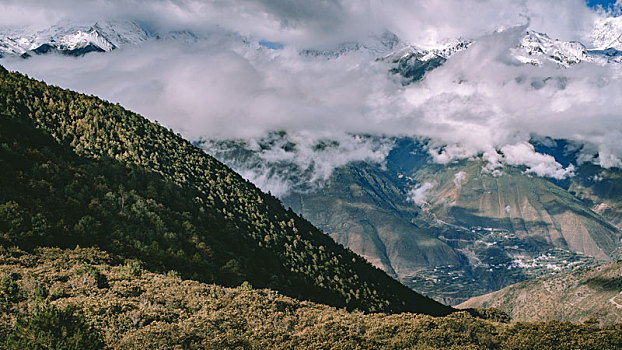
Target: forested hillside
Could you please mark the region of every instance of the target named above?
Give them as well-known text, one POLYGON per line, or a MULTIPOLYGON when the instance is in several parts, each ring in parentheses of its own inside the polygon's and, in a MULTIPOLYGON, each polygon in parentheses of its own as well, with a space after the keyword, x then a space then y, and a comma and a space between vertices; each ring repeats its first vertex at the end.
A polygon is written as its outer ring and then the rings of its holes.
POLYGON ((95 246, 127 258, 137 258, 156 271, 177 270, 183 277, 232 286, 248 281, 257 287, 275 289, 287 295, 352 309, 393 312, 409 311, 440 315, 450 313, 451 309, 413 292, 340 245, 293 212, 285 210, 277 199, 264 193, 219 162, 171 131, 117 105, 89 96, 47 85, 1 68, 0 73, 0 168, 0 238, 4 246, 17 245, 26 250, 39 245, 64 247, 95 246))

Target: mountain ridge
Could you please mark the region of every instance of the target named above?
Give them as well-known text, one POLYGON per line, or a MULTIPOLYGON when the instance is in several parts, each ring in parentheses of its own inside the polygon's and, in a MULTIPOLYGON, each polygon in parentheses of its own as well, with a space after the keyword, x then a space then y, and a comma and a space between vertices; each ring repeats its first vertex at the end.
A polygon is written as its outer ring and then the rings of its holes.
MULTIPOLYGON (((301 217, 284 209, 277 199, 262 192, 218 161, 172 132, 122 108, 96 98, 53 87, 1 69, 0 108, 3 124, 12 125, 10 116, 28 124, 12 128, 16 131, 36 125, 39 133, 43 132, 88 164, 94 162, 95 169, 100 166, 98 162, 112 162, 145 169, 194 195, 186 200, 186 205, 192 205, 194 215, 207 215, 207 222, 221 223, 215 228, 236 238, 240 247, 247 247, 251 265, 254 254, 267 257, 259 263, 269 274, 252 281, 258 285, 269 285, 298 297, 319 300, 330 304, 369 311, 391 311, 417 310, 434 314, 448 314, 451 309, 413 292, 326 236, 301 217), (271 283, 270 269, 277 271, 271 283), (350 284, 359 286, 352 290, 350 284)), ((167 239, 166 222, 155 213, 149 214, 154 193, 165 192, 147 188, 135 194, 146 197, 134 199, 143 204, 135 210, 148 212, 128 219, 145 217, 148 230, 154 225, 160 229, 143 233, 145 238, 119 236, 121 245, 135 245, 138 253, 175 259, 177 255, 174 240, 167 239), (140 242, 130 243, 138 238, 140 242)), ((92 208, 89 202, 102 203, 109 197, 118 199, 122 214, 127 191, 114 182, 116 178, 103 177, 104 185, 114 189, 110 195, 103 192, 91 199, 80 197, 83 202, 75 210, 87 211, 77 213, 72 231, 79 232, 123 221, 107 219, 92 208)), ((184 240, 200 260, 211 255, 208 243, 216 232, 201 232, 201 220, 191 219, 184 231, 184 240)), ((37 200, 16 194, 3 200, 4 209, 11 214, 20 201, 30 213, 24 215, 36 215, 36 209, 31 207, 37 200)), ((74 180, 64 179, 66 187, 76 180, 89 194, 98 183, 85 183, 84 176, 74 180)), ((240 269, 240 261, 217 261, 225 270, 234 272, 240 269)), ((66 200, 62 191, 51 198, 61 202, 66 200)), ((21 158, 27 168, 35 159, 21 158)), ((47 147, 40 150, 43 154, 50 153, 54 148, 47 147)), ((91 244, 98 237, 82 236, 91 244)), ((15 177, 24 174, 23 170, 15 169, 15 177)), ((101 208, 117 217, 115 210, 101 208)), ((61 226, 59 233, 67 232, 66 226, 61 226)), ((8 165, 18 166, 22 162, 9 162, 8 165)), ((152 186, 168 186, 155 181, 152 186)), ((23 183, 38 183, 40 179, 23 183)), ((4 137, 16 137, 10 133, 4 137)), ((24 147, 13 141, 16 147, 24 147)))
MULTIPOLYGON (((109 52, 122 47, 139 45, 149 40, 170 39, 185 42, 195 42, 203 37, 186 29, 160 32, 154 32, 133 21, 100 21, 93 24, 75 24, 68 21, 64 21, 42 30, 4 28, 4 33, 0 33, 0 57, 19 56, 26 58, 34 54, 43 54, 54 52, 71 56, 79 56, 92 52, 109 52)), ((441 66, 456 53, 469 48, 476 40, 465 38, 457 38, 442 41, 436 45, 424 48, 415 43, 406 42, 390 32, 386 31, 360 42, 343 42, 333 49, 302 48, 299 53, 304 56, 334 59, 346 53, 357 51, 366 51, 375 56, 376 60, 386 62, 391 66, 390 73, 402 76, 402 84, 406 85, 423 79, 425 73, 441 66)), ((539 66, 546 62, 552 62, 565 68, 583 62, 596 62, 600 64, 622 63, 622 26, 617 18, 608 18, 597 22, 589 37, 592 43, 585 44, 577 41, 564 41, 550 38, 547 34, 530 29, 525 30, 518 44, 510 50, 509 54, 521 63, 539 66)), ((256 40, 249 37, 239 39, 245 42, 256 40)), ((257 39, 257 46, 262 41, 257 39)))
POLYGON ((10 31, 5 34, 0 34, 0 54, 6 56, 19 56, 26 58, 34 54, 43 54, 55 52, 70 56, 80 56, 90 52, 109 52, 126 45, 137 45, 149 39, 149 34, 138 24, 134 22, 97 22, 91 25, 85 24, 73 24, 68 22, 58 24, 46 29, 30 32, 26 29, 10 31))

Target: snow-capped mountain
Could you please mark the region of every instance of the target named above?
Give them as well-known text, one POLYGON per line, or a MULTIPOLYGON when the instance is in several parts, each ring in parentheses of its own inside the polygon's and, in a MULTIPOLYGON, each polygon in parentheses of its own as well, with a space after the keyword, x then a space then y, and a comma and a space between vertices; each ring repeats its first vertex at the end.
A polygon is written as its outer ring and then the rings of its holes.
POLYGON ((33 33, 26 29, 0 31, 0 56, 17 56, 28 57, 33 54, 42 54, 50 52, 56 52, 68 55, 78 56, 90 52, 108 52, 124 45, 140 43, 148 39, 149 35, 141 26, 133 22, 104 22, 91 25, 75 25, 64 23, 56 25, 44 30, 37 31, 33 33))
POLYGON ((416 46, 407 46, 382 57, 380 60, 387 62, 395 66, 389 71, 394 74, 398 74, 402 76, 402 84, 405 85, 421 80, 424 76, 426 72, 430 71, 440 66, 452 55, 457 52, 467 49, 471 42, 467 40, 455 40, 442 45, 437 48, 427 49, 420 48, 416 46))
POLYGON ((527 31, 526 35, 522 38, 518 47, 512 49, 512 53, 515 58, 524 63, 536 65, 542 65, 545 60, 554 62, 565 67, 581 62, 594 60, 584 45, 579 42, 573 41, 569 42, 551 39, 547 34, 531 31, 527 31))
MULTIPOLYGON (((0 28, 0 56, 20 56, 27 58, 34 54, 44 54, 54 52, 66 55, 80 56, 90 52, 108 52, 124 46, 138 45, 149 40, 169 40, 192 44, 200 40, 202 36, 187 30, 182 30, 159 33, 148 30, 136 22, 104 22, 92 24, 78 24, 63 22, 44 30, 34 31, 26 29, 14 29, 0 28)), ((447 41, 435 47, 422 48, 414 43, 406 43, 393 33, 387 31, 358 42, 346 42, 338 45, 334 48, 320 49, 300 49, 300 55, 315 58, 333 59, 354 52, 368 54, 371 59, 387 63, 389 72, 401 76, 403 86, 422 80, 426 73, 443 65, 454 53, 468 49, 474 41, 462 38, 447 41)), ((599 64, 618 63, 622 61, 622 18, 607 18, 597 23, 589 39, 593 41, 587 45, 593 49, 577 41, 563 41, 551 38, 545 33, 529 30, 524 35, 517 46, 511 49, 510 54, 520 62, 537 66, 549 61, 566 68, 582 62, 593 62, 599 64)), ((247 43, 254 41, 247 38, 237 38, 247 43)))
MULTIPOLYGON (((594 62, 598 64, 618 63, 622 63, 622 52, 617 49, 615 44, 615 40, 603 39, 606 36, 610 38, 617 34, 619 40, 622 32, 622 22, 611 21, 610 23, 619 23, 620 29, 618 30, 600 31, 602 38, 592 43, 597 47, 589 49, 583 44, 576 41, 563 41, 551 38, 546 34, 528 30, 518 46, 512 49, 512 54, 515 58, 524 63, 539 66, 548 61, 553 62, 564 68, 583 62, 594 62), (610 44, 604 45, 605 41, 610 44)), ((622 47, 622 42, 618 42, 618 47, 622 47)))
MULTIPOLYGON (((546 62, 553 62, 562 67, 566 67, 582 62, 597 62, 601 63, 614 62, 619 62, 619 52, 613 48, 607 51, 589 50, 581 43, 574 41, 567 42, 550 38, 547 34, 529 30, 525 34, 518 45, 510 50, 510 55, 523 63, 539 66, 546 62)), ((455 53, 469 48, 473 41, 461 39, 452 41, 436 48, 424 49, 414 46, 406 46, 383 57, 380 59, 393 65, 389 72, 403 76, 402 84, 407 85, 422 79, 426 73, 441 66, 455 53)))
MULTIPOLYGON (((522 63, 540 66, 547 62, 552 62, 564 68, 583 62, 594 62, 598 64, 622 63, 622 51, 617 50, 616 45, 622 48, 622 34, 614 34, 622 32, 622 21, 607 21, 609 30, 604 30, 600 32, 602 42, 608 42, 612 44, 603 48, 588 49, 585 45, 577 41, 564 41, 553 39, 544 33, 528 30, 521 39, 519 44, 510 50, 510 55, 522 63), (610 39, 617 35, 616 40, 602 39, 606 36, 610 39)), ((403 76, 402 84, 407 85, 422 79, 427 72, 439 67, 445 63, 454 53, 468 49, 473 42, 469 40, 456 40, 432 49, 423 49, 416 46, 406 46, 379 59, 393 65, 389 72, 403 76)))
POLYGON ((622 17, 608 17, 600 20, 590 34, 590 39, 592 40, 592 44, 595 50, 606 50, 611 48, 617 50, 622 50, 622 17))

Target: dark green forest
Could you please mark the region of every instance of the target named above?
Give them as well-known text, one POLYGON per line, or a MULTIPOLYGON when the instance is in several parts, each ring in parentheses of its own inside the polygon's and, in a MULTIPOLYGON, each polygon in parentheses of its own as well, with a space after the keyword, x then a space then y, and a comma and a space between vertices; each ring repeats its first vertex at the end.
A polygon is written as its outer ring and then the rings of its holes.
POLYGON ((231 286, 247 281, 255 286, 274 289, 293 297, 369 312, 420 312, 435 315, 446 315, 451 309, 411 291, 342 246, 290 210, 285 210, 279 200, 261 191, 227 167, 175 133, 119 106, 94 97, 51 86, 2 69, 0 73, 0 168, 2 172, 0 192, 0 235, 4 245, 15 245, 27 250, 42 245, 68 248, 94 246, 128 258, 137 258, 156 271, 176 270, 185 278, 231 286))

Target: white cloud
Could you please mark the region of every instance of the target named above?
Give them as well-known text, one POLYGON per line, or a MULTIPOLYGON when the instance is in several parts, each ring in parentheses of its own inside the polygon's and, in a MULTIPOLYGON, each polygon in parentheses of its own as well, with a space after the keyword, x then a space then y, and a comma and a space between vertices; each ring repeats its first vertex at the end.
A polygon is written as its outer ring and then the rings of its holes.
MULTIPOLYGON (((547 32, 551 37, 566 40, 589 40, 591 27, 601 14, 591 11, 582 0, 529 0, 511 1, 474 0, 422 1, 390 0, 382 1, 328 0, 312 4, 304 0, 251 1, 139 0, 55 1, 7 0, 0 3, 0 22, 5 26, 48 26, 63 19, 87 22, 105 19, 133 20, 154 31, 191 30, 202 38, 194 45, 155 39, 138 47, 127 47, 105 54, 90 54, 78 59, 54 56, 39 56, 26 60, 1 60, 2 64, 48 82, 101 96, 130 108, 179 131, 188 138, 243 139, 259 140, 272 130, 284 130, 298 147, 295 153, 274 149, 263 150, 259 155, 267 162, 289 159, 302 169, 313 167, 313 180, 327 180, 334 167, 358 160, 382 163, 387 150, 354 140, 353 134, 421 137, 429 140, 429 151, 435 161, 445 163, 464 158, 483 157, 489 162, 488 171, 499 173, 503 164, 524 166, 534 174, 559 178, 572 174, 572 168, 564 168, 551 157, 539 154, 527 143, 534 134, 557 139, 568 139, 584 145, 582 158, 607 167, 622 166, 622 98, 621 66, 582 63, 563 70, 551 63, 536 67, 521 64, 509 54, 527 29, 547 32), (387 29, 406 41, 427 46, 460 36, 476 40, 468 50, 455 54, 441 67, 428 73, 424 81, 404 87, 388 72, 389 64, 376 60, 384 50, 378 38, 387 29), (345 41, 361 41, 375 50, 349 51, 334 59, 299 55, 302 48, 333 49, 345 41), (339 146, 319 153, 313 146, 320 140, 338 140, 339 146), (282 51, 260 47, 258 41, 266 39, 284 44, 282 51)), ((279 194, 288 186, 287 179, 259 172, 246 174, 279 194)))
POLYGON ((280 198, 281 198, 291 192, 290 191, 296 184, 290 179, 285 178, 279 174, 275 174, 264 168, 243 168, 233 169, 243 177, 265 192, 268 192, 273 195, 280 198))
POLYGON ((436 183, 429 182, 425 182, 416 185, 411 191, 409 191, 407 200, 413 202, 417 205, 423 208, 428 205, 427 199, 428 199, 430 195, 429 191, 436 186, 436 183))
POLYGON ((424 45, 458 37, 477 37, 494 30, 524 24, 529 20, 533 27, 564 40, 582 38, 596 14, 588 8, 582 0, 529 0, 507 1, 485 0, 428 0, 420 1, 398 0, 371 1, 349 0, 325 0, 311 3, 305 0, 69 0, 48 1, 44 3, 36 0, 4 0, 0 5, 0 23, 5 26, 29 26, 42 27, 51 25, 60 20, 87 21, 106 19, 136 20, 147 23, 155 29, 166 28, 179 28, 208 31, 218 28, 246 35, 256 35, 291 43, 324 46, 347 40, 355 40, 367 35, 385 30, 390 30, 408 41, 424 45))
POLYGON ((218 158, 226 161, 236 171, 262 189, 278 196, 282 197, 294 189, 298 192, 302 192, 314 189, 330 180, 333 170, 351 162, 362 161, 382 167, 389 152, 393 147, 394 143, 392 139, 380 137, 364 137, 356 135, 342 135, 328 134, 323 137, 317 134, 296 132, 277 132, 261 138, 237 141, 237 146, 232 148, 229 143, 214 140, 208 141, 203 144, 204 149, 218 158), (246 150, 248 156, 240 161, 239 153, 241 149, 246 150))
POLYGON ((460 171, 454 175, 454 183, 455 187, 459 189, 466 180, 466 172, 462 171, 460 171))
POLYGON ((527 166, 527 173, 533 173, 539 176, 544 176, 562 180, 563 179, 574 174, 574 167, 572 164, 565 168, 555 160, 555 158, 549 155, 546 155, 535 152, 534 146, 526 142, 523 142, 512 145, 506 145, 501 148, 505 162, 510 165, 521 166, 527 166))

